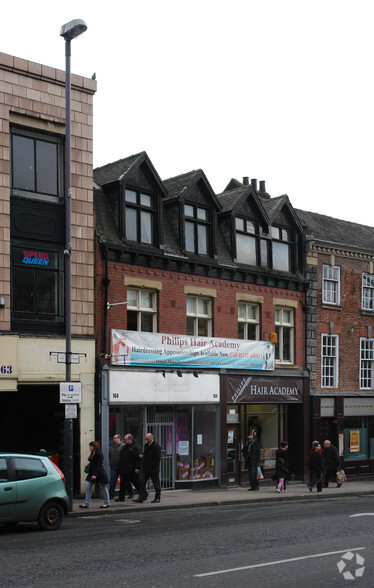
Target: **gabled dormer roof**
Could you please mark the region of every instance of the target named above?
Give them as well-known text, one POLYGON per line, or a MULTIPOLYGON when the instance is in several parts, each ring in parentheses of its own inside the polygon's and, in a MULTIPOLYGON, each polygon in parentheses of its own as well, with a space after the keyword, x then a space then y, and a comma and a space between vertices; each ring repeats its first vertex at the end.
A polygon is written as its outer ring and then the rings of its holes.
POLYGON ((102 187, 108 184, 125 181, 141 166, 145 165, 149 170, 157 184, 161 192, 165 195, 165 190, 161 179, 159 175, 145 151, 144 151, 112 163, 94 169, 93 174, 94 182, 95 182, 102 187))
POLYGON ((266 224, 270 225, 270 220, 264 207, 262 202, 258 197, 255 191, 251 185, 241 185, 240 187, 229 190, 217 195, 217 197, 221 205, 223 214, 229 212, 235 214, 240 206, 248 199, 254 204, 266 224))
POLYGON ((302 232, 303 228, 299 218, 294 208, 293 208, 287 195, 281 195, 281 196, 272 198, 268 200, 263 200, 263 205, 270 219, 271 223, 276 222, 277 218, 286 210, 292 218, 296 225, 299 231, 302 232))
POLYGON ((221 209, 220 204, 203 170, 198 169, 164 180, 164 184, 167 194, 166 198, 164 198, 164 202, 172 201, 173 199, 184 198, 182 199, 188 198, 188 196, 198 183, 202 182, 217 210, 221 209))

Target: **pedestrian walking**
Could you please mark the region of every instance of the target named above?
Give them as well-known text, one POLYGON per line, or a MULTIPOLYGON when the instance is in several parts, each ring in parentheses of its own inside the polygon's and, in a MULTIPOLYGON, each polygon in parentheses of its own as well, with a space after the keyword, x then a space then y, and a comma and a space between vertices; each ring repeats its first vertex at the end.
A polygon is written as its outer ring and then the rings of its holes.
POLYGON ((86 479, 86 486, 85 503, 78 506, 81 508, 89 508, 91 501, 92 488, 95 483, 98 484, 104 499, 104 504, 99 508, 108 508, 110 504, 110 499, 107 485, 109 481, 108 478, 107 473, 104 467, 104 458, 99 444, 96 440, 89 443, 89 447, 91 452, 88 458, 89 463, 88 472, 86 479))
POLYGON ((119 497, 114 501, 119 502, 124 502, 126 490, 131 483, 139 491, 139 475, 142 457, 142 451, 136 440, 134 439, 132 434, 126 434, 124 438, 124 445, 121 450, 118 464, 120 479, 119 497))
POLYGON ((250 487, 248 490, 253 491, 259 490, 259 486, 257 478, 257 468, 261 462, 261 451, 260 446, 257 440, 254 435, 250 434, 247 440, 247 445, 243 449, 243 455, 245 459, 246 466, 248 470, 248 475, 250 487))
POLYGON ((286 492, 286 479, 289 474, 288 463, 288 441, 282 441, 279 448, 276 453, 276 467, 275 476, 277 481, 276 488, 277 493, 286 492))
POLYGON ((134 502, 141 503, 145 501, 148 495, 146 488, 147 481, 151 478, 155 491, 155 498, 150 502, 155 503, 159 503, 161 494, 161 486, 159 477, 159 473, 161 457, 161 447, 154 439, 152 433, 147 433, 145 437, 146 442, 144 446, 142 463, 139 478, 139 498, 132 501, 134 502))
POLYGON ((325 470, 324 461, 323 457, 320 443, 317 441, 313 441, 313 452, 310 457, 309 463, 310 479, 308 486, 309 491, 312 492, 314 486, 318 487, 317 488, 317 492, 322 492, 322 487, 324 474, 325 470))
MULTIPOLYGON (((324 487, 328 489, 329 482, 332 481, 336 482, 336 475, 337 471, 340 466, 340 460, 338 451, 336 447, 331 444, 330 440, 325 440, 324 443, 323 452, 325 467, 324 487)), ((339 482, 336 487, 340 487, 343 485, 339 482)))
POLYGON ((118 467, 120 455, 121 450, 124 445, 119 434, 115 434, 113 437, 113 445, 109 449, 110 478, 109 495, 111 500, 114 498, 115 490, 119 474, 119 467, 118 467))

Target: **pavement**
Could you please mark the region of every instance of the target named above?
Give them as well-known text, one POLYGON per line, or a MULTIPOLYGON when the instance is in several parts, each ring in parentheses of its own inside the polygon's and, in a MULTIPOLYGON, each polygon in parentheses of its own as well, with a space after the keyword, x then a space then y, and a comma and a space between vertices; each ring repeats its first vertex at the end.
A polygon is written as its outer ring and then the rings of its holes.
POLYGON ((155 494, 151 491, 146 501, 140 504, 126 498, 125 502, 116 502, 112 500, 109 509, 99 509, 104 500, 93 498, 89 509, 80 509, 78 505, 85 502, 81 499, 73 499, 73 509, 68 517, 102 516, 106 514, 144 512, 150 509, 167 510, 241 504, 255 504, 280 501, 295 501, 334 498, 341 498, 347 496, 374 495, 374 477, 370 479, 346 481, 340 488, 336 488, 336 483, 332 484, 326 489, 319 493, 314 489, 310 492, 306 484, 301 482, 287 482, 287 492, 279 494, 275 489, 275 485, 260 485, 259 491, 248 491, 247 487, 235 487, 204 489, 198 489, 166 490, 161 493, 161 502, 157 504, 151 504, 155 494))

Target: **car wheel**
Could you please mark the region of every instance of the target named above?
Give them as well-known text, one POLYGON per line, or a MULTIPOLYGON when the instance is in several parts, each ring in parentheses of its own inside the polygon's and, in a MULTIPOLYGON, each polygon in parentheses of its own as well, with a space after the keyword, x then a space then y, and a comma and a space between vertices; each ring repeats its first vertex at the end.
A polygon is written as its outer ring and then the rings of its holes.
POLYGON ((64 514, 62 506, 57 502, 47 502, 41 509, 38 518, 38 523, 41 529, 46 531, 51 530, 55 530, 59 528, 63 522, 64 514))

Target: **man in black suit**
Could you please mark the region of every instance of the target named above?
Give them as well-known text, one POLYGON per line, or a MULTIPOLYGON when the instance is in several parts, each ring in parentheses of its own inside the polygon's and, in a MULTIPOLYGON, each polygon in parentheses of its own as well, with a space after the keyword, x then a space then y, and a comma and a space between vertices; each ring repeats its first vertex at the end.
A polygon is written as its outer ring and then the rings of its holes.
POLYGON ((147 433, 145 437, 146 442, 144 448, 142 464, 139 476, 139 498, 133 501, 134 502, 143 503, 147 498, 148 494, 146 490, 146 485, 149 478, 151 478, 155 489, 155 498, 150 502, 155 503, 160 503, 161 487, 159 476, 159 472, 161 457, 161 448, 159 444, 155 442, 152 433, 147 433))

